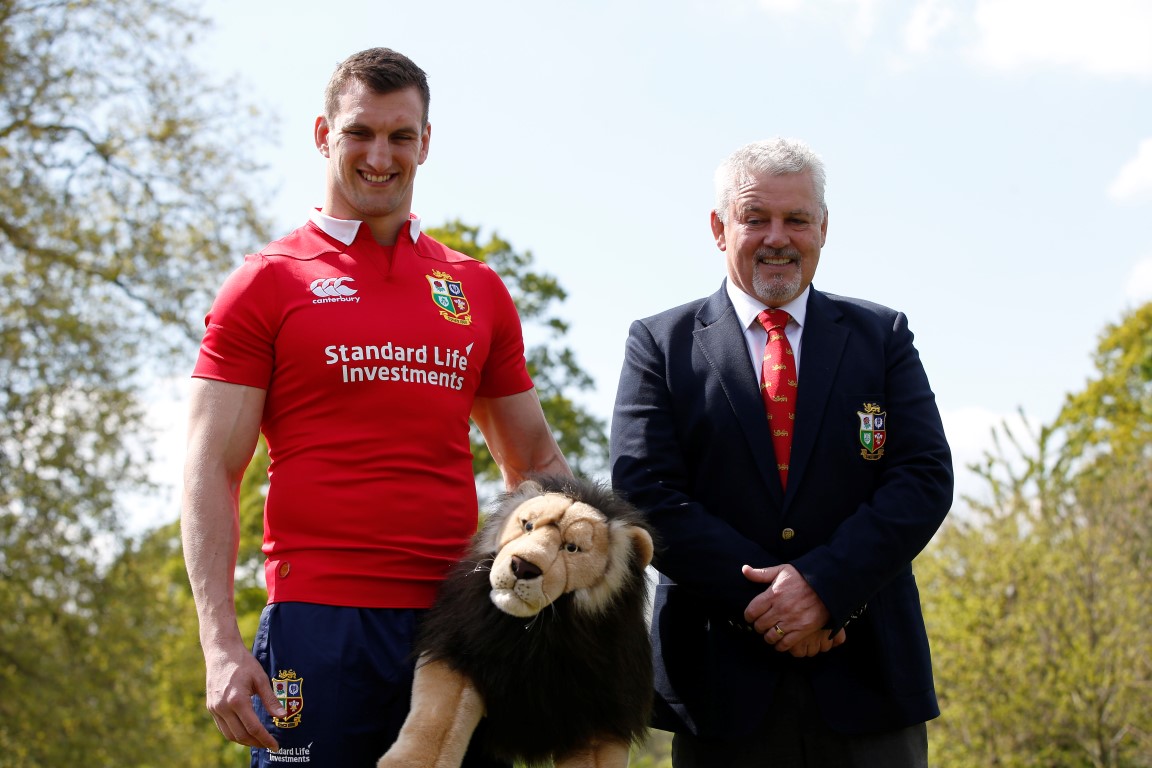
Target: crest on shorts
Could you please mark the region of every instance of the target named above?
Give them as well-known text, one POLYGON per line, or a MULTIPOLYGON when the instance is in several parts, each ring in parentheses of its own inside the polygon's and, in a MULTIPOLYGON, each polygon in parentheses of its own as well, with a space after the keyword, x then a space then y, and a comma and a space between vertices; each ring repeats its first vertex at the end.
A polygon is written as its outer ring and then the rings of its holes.
POLYGON ((469 302, 464 293, 462 282, 455 280, 448 274, 434 269, 432 274, 426 276, 430 286, 432 299, 444 319, 460 325, 470 325, 472 321, 469 302))
POLYGON ((859 419, 859 441, 862 446, 861 457, 867 460, 877 460, 883 456, 887 437, 886 420, 886 412, 880 410, 880 405, 873 403, 865 403, 862 411, 856 411, 859 419))
POLYGON ((303 678, 297 676, 293 670, 282 670, 271 681, 274 693, 276 697, 287 711, 287 715, 282 718, 273 717, 273 721, 276 727, 288 729, 299 726, 304 705, 304 700, 302 690, 303 678))

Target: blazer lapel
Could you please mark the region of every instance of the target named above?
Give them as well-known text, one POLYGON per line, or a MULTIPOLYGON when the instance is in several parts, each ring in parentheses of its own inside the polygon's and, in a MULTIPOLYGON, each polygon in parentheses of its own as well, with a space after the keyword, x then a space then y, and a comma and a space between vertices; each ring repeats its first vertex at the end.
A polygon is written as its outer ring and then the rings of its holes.
POLYGON ((789 490, 786 500, 792 497, 803 476, 821 430, 823 418, 827 410, 832 384, 847 344, 848 332, 839 322, 842 314, 835 304, 813 288, 809 295, 803 332, 796 419, 797 428, 792 444, 789 475, 789 490))
POLYGON ((708 299, 697 314, 698 327, 693 334, 697 347, 713 369, 739 423, 766 485, 778 502, 784 496, 775 467, 775 457, 758 383, 758 372, 752 370, 742 327, 723 286, 708 299))

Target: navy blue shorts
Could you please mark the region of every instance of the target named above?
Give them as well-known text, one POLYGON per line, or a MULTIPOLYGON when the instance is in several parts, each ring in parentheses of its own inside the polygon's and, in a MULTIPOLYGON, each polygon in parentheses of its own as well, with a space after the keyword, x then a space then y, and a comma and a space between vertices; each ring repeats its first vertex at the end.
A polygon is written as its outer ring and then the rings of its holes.
MULTIPOLYGON (((414 634, 423 611, 403 609, 361 609, 301 603, 273 603, 264 608, 252 651, 269 675, 276 695, 290 712, 286 718, 272 718, 258 698, 253 699, 258 716, 281 747, 277 753, 260 747, 252 750, 251 768, 268 768, 297 765, 315 768, 372 768, 397 737, 409 709, 415 661, 411 654, 414 634)), ((510 764, 485 759, 470 753, 465 759, 464 768, 511 768, 510 764)))

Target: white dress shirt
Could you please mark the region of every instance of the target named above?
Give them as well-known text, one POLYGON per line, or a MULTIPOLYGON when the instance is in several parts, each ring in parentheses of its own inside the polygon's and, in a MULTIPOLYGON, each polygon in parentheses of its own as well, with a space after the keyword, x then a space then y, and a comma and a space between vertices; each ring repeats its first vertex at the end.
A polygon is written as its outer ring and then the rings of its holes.
MULTIPOLYGON (((747 348, 753 369, 759 378, 761 372, 763 355, 768 333, 758 319, 759 313, 768 308, 762 301, 747 294, 737 287, 728 279, 725 283, 727 293, 743 328, 747 348)), ((787 312, 792 318, 784 330, 793 351, 795 365, 798 379, 800 374, 802 334, 806 313, 806 304, 811 287, 809 285, 800 295, 779 308, 787 312)))

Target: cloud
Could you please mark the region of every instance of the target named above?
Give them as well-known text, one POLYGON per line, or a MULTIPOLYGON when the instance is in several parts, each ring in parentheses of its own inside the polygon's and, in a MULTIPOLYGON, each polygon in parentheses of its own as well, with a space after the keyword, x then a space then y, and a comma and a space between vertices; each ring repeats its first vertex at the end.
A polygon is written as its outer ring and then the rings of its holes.
MULTIPOLYGON (((1142 141, 1139 146, 1136 155, 1121 168, 1116 178, 1108 188, 1108 196, 1116 201, 1123 202, 1131 201, 1152 193, 1152 137, 1142 141)), ((1148 45, 1152 49, 1152 38, 1148 45)))
POLYGON ((887 0, 756 0, 756 4, 764 11, 775 14, 788 14, 822 24, 831 24, 839 27, 852 46, 860 47, 872 37, 878 25, 880 8, 887 0))
POLYGON ((979 66, 1001 72, 1053 69, 1103 76, 1152 78, 1152 1, 1143 0, 987 0, 753 0, 766 13, 793 16, 814 24, 838 26, 852 48, 880 45, 895 66, 906 67, 920 57, 933 53, 967 57, 979 66), (886 33, 899 30, 899 37, 893 38, 886 33))
POLYGON ((909 53, 920 54, 929 51, 933 44, 941 34, 955 23, 956 17, 955 10, 948 5, 948 0, 927 0, 917 3, 903 30, 904 47, 909 53))
POLYGON ((994 69, 1007 71, 1040 67, 1068 68, 1098 75, 1152 77, 1152 4, 1145 0, 1095 0, 1091 4, 1079 0, 979 0, 974 14, 979 38, 975 51, 977 60, 994 69))
POLYGON ((1129 274, 1125 284, 1125 297, 1135 305, 1141 305, 1152 300, 1152 254, 1137 262, 1129 274))
POLYGON ((793 12, 799 10, 803 7, 802 0, 758 0, 758 4, 765 10, 772 12, 793 12))

